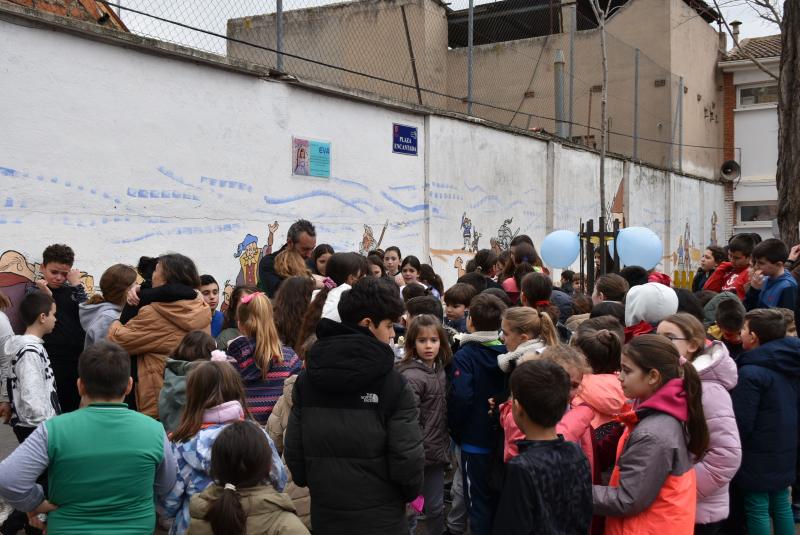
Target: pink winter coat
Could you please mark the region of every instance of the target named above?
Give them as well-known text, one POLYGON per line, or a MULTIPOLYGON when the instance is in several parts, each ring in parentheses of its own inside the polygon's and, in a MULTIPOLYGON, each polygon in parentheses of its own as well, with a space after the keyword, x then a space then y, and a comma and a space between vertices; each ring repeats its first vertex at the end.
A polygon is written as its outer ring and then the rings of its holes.
POLYGON ((717 341, 710 345, 705 352, 694 360, 693 364, 702 381, 702 403, 710 437, 709 447, 702 459, 695 464, 697 479, 697 500, 696 523, 701 524, 716 522, 726 519, 729 513, 729 483, 736 473, 741 463, 741 444, 729 390, 736 386, 738 377, 737 367, 724 344, 717 341))
POLYGON ((631 407, 622 390, 620 381, 616 374, 584 374, 579 392, 572 404, 579 405, 584 402, 594 410, 595 416, 591 424, 594 429, 615 420, 616 416, 629 411, 631 407))
MULTIPOLYGON (((594 411, 586 404, 569 409, 564 415, 556 427, 556 432, 564 436, 565 440, 577 443, 581 447, 588 459, 591 471, 593 468, 593 453, 591 429, 590 423, 594 415, 594 411)), ((526 439, 524 435, 515 423, 511 409, 512 401, 510 400, 500 405, 500 421, 504 431, 504 462, 507 462, 518 454, 516 441, 526 439)))

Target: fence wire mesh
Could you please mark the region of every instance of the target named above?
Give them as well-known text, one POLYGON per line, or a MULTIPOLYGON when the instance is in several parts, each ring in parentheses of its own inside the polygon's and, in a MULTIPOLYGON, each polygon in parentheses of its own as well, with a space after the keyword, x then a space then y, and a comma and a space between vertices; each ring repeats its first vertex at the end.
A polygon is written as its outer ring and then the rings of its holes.
MULTIPOLYGON (((471 101, 469 96, 469 0, 359 0, 124 0, 108 2, 133 33, 260 65, 304 79, 449 111, 471 114, 500 124, 561 134, 577 142, 599 149, 601 120, 602 60, 597 22, 587 2, 577 2, 574 10, 561 5, 560 0, 495 0, 474 2, 471 101), (556 122, 559 92, 563 95, 562 130, 556 122), (556 58, 563 58, 563 83, 557 86, 556 58)), ((681 126, 687 121, 679 115, 681 78, 665 67, 670 59, 649 57, 609 31, 607 35, 609 132, 606 149, 662 167, 678 168, 689 158, 716 167, 721 151, 702 133, 681 139, 681 126), (638 88, 636 92, 638 54, 638 88)), ((697 102, 705 107, 705 133, 717 123, 720 104, 711 96, 697 94, 697 102)), ((691 91, 682 96, 690 100, 691 91)))

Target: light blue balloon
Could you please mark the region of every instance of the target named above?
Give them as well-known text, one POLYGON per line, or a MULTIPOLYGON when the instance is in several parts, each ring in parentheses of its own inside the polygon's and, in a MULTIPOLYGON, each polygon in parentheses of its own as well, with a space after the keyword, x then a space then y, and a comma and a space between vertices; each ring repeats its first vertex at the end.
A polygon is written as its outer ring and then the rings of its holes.
POLYGON ((580 252, 580 244, 578 235, 574 232, 566 230, 559 230, 549 233, 542 242, 540 251, 542 258, 547 265, 557 268, 566 268, 573 264, 577 258, 580 252))
POLYGON ((629 227, 621 230, 618 234, 616 242, 618 255, 623 265, 628 266, 639 266, 648 270, 653 268, 661 261, 663 254, 663 245, 659 236, 649 229, 644 227, 629 227))

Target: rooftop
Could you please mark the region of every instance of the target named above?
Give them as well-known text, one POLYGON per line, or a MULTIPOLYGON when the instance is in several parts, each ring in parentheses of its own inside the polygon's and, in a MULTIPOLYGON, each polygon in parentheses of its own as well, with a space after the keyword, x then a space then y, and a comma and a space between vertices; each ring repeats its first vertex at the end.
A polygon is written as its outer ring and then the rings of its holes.
POLYGON ((722 61, 737 61, 751 59, 752 56, 757 59, 764 58, 780 57, 781 53, 781 34, 768 36, 749 38, 743 40, 736 46, 726 53, 722 61))

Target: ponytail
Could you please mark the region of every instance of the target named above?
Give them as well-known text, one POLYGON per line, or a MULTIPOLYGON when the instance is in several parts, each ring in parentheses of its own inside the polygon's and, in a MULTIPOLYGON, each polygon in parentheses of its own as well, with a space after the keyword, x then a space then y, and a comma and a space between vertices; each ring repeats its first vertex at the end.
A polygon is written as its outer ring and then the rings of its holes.
POLYGON ((311 302, 303 317, 302 323, 296 339, 296 345, 294 349, 297 352, 309 337, 315 334, 316 327, 322 316, 322 312, 328 295, 330 291, 330 287, 324 286, 317 294, 311 302))
POLYGON ((698 374, 691 362, 679 355, 677 350, 673 343, 663 336, 651 334, 646 334, 635 338, 624 347, 624 354, 644 371, 657 370, 661 377, 662 386, 672 379, 681 378, 687 401, 688 417, 685 428, 688 435, 687 442, 687 449, 698 459, 702 457, 708 447, 709 441, 709 433, 702 405, 702 385, 698 374))
POLYGON ((560 339, 554 323, 548 313, 543 313, 537 310, 541 324, 541 338, 547 346, 556 346, 560 344, 560 339))
POLYGON ((210 523, 212 531, 214 535, 223 535, 245 533, 246 521, 247 518, 244 510, 241 505, 239 496, 234 485, 226 484, 223 488, 219 497, 211 502, 205 515, 204 519, 210 523))
POLYGON ((624 337, 624 330, 619 320, 611 316, 603 316, 595 318, 591 318, 581 323, 577 329, 572 343, 584 352, 587 358, 594 374, 611 374, 620 371, 620 360, 622 352, 622 341, 624 337))
POLYGON ((680 359, 683 378, 683 384, 687 399, 688 411, 688 419, 686 427, 689 436, 688 449, 698 460, 702 457, 708 448, 710 438, 702 403, 702 384, 699 376, 693 364, 685 358, 680 359))

